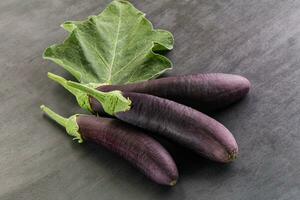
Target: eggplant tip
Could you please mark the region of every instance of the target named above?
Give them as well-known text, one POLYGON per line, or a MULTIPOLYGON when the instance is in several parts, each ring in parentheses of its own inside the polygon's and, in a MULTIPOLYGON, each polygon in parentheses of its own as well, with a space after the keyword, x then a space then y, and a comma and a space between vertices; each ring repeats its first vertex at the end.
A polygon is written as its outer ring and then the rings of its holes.
POLYGON ((237 159, 238 151, 236 150, 232 150, 234 151, 229 152, 228 157, 228 162, 229 162, 233 161, 237 159))
POLYGON ((243 87, 245 92, 245 94, 249 93, 249 92, 251 88, 251 82, 246 78, 242 76, 240 76, 241 80, 241 83, 243 83, 243 87))
POLYGON ((172 186, 176 185, 177 181, 176 179, 172 181, 171 181, 169 185, 172 186))

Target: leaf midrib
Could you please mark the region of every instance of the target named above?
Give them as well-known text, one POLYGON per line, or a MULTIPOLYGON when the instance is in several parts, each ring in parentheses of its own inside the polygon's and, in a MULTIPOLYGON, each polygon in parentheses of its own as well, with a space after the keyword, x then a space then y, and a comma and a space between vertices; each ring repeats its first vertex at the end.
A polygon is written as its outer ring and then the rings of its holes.
POLYGON ((116 38, 114 47, 112 60, 110 65, 109 68, 109 76, 107 82, 107 83, 111 83, 112 72, 112 68, 114 64, 115 60, 117 45, 118 45, 119 35, 121 23, 121 9, 119 9, 118 25, 116 38))

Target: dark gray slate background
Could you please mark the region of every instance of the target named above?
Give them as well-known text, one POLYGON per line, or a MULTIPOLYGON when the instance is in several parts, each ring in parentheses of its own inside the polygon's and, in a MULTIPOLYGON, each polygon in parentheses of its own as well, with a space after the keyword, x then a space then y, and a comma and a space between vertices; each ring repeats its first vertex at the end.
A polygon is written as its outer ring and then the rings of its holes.
POLYGON ((227 126, 234 133, 240 148, 240 158, 228 166, 210 162, 176 146, 167 145, 177 162, 180 173, 179 183, 174 188, 166 188, 152 183, 122 159, 102 148, 87 144, 80 145, 72 141, 63 130, 43 116, 38 106, 43 103, 66 116, 83 111, 76 106, 74 98, 60 87, 46 78, 46 72, 50 71, 71 78, 65 72, 54 64, 42 59, 42 51, 51 44, 63 41, 67 34, 58 26, 65 20, 81 20, 92 14, 98 14, 111 1, 103 0, 1 0, 0 5, 0 152, 0 200, 22 199, 33 200, 101 199, 106 200, 157 200, 161 199, 184 200, 193 199, 202 200, 296 200, 300 198, 300 7, 300 0, 161 0, 132 1, 136 7, 144 11, 155 26, 172 31, 176 40, 175 49, 167 55, 174 63, 174 69, 167 75, 174 75, 204 72, 220 72, 240 74, 250 79, 253 85, 251 92, 245 100, 213 116, 227 126))

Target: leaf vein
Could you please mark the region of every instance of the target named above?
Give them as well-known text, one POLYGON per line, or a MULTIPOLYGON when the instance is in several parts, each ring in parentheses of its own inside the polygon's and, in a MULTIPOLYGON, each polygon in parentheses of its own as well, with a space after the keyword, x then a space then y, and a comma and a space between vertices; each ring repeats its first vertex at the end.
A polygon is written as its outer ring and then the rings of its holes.
POLYGON ((138 58, 143 54, 146 54, 145 51, 142 50, 141 53, 136 56, 132 59, 124 66, 119 70, 112 75, 112 77, 113 77, 122 71, 126 68, 138 58))
POLYGON ((119 35, 121 23, 121 8, 119 11, 118 25, 117 30, 116 40, 115 41, 113 55, 112 59, 109 69, 109 76, 107 82, 110 83, 112 76, 112 68, 114 64, 115 60, 117 46, 119 38, 119 35))

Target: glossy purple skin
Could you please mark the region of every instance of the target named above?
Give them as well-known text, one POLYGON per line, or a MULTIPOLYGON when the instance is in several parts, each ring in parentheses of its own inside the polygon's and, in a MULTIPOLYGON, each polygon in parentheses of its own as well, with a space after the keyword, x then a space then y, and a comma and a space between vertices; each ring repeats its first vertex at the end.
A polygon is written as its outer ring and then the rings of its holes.
POLYGON ((119 90, 129 92, 145 93, 157 96, 178 102, 202 111, 207 112, 223 108, 241 99, 246 96, 250 89, 250 82, 244 77, 237 75, 218 73, 213 73, 209 74, 202 74, 188 75, 173 77, 169 77, 146 81, 145 82, 123 85, 107 85, 96 88, 101 91, 106 91, 119 90))
POLYGON ((178 171, 173 159, 163 146, 158 143, 157 141, 145 134, 142 130, 115 119, 103 118, 80 115, 77 119, 78 127, 83 139, 99 144, 116 153, 134 165, 148 177, 156 183, 164 185, 173 185, 176 183, 178 176, 178 171))
MULTIPOLYGON (((225 163, 234 160, 238 152, 238 147, 235 139, 228 129, 218 122, 210 117, 196 110, 173 101, 150 95, 138 93, 123 92, 123 95, 132 101, 132 106, 129 111, 117 113, 115 116, 121 120, 128 123, 162 135, 186 147, 191 149, 204 156, 212 160, 225 163)), ((96 100, 91 101, 92 109, 96 112, 98 112, 97 107, 98 104, 93 104, 96 100)))

